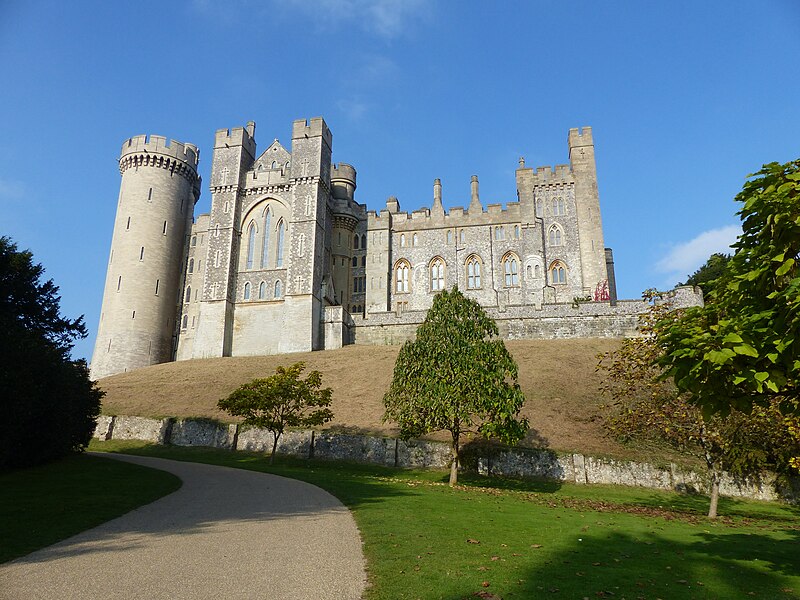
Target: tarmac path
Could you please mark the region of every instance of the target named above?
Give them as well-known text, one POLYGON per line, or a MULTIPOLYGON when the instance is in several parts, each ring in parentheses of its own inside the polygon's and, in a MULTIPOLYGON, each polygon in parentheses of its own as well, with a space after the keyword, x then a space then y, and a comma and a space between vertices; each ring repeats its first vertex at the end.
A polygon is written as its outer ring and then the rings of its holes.
POLYGON ((366 586, 365 565, 360 536, 350 512, 335 498, 317 486, 277 476, 230 468, 153 458, 118 455, 102 455, 171 472, 184 482, 179 490, 106 523, 14 561, 0 565, 0 596, 3 600, 50 599, 233 599, 342 600, 360 598, 366 586))

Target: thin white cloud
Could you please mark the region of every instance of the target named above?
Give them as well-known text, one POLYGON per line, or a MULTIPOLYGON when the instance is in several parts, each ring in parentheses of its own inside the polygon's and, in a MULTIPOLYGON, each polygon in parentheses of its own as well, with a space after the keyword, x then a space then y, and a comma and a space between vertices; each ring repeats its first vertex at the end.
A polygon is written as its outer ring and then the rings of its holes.
POLYGON ((360 121, 368 111, 368 105, 360 100, 353 98, 349 98, 347 99, 342 99, 337 102, 337 108, 348 118, 352 121, 360 121))
POLYGON ((351 23, 370 33, 387 38, 397 37, 404 32, 409 23, 426 14, 427 2, 420 0, 284 0, 285 5, 290 6, 312 17, 317 21, 336 26, 351 23))
POLYGON ((730 247, 741 233, 741 228, 737 225, 732 225, 706 231, 701 233, 691 240, 674 245, 655 265, 655 271, 666 274, 665 283, 669 285, 684 280, 705 263, 710 256, 715 253, 731 253, 730 247))

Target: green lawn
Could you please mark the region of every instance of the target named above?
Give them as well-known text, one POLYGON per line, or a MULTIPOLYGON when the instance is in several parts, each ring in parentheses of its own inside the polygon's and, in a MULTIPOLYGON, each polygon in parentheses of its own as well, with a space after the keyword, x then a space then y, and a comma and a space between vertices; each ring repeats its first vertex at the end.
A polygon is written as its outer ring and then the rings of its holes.
POLYGON ((378 467, 280 458, 274 468, 260 455, 206 449, 150 446, 137 442, 93 443, 93 448, 209 463, 274 473, 311 482, 333 493, 351 508, 362 534, 371 585, 367 599, 432 598, 609 598, 648 599, 800 598, 800 509, 784 505, 721 499, 721 520, 706 520, 707 499, 636 488, 565 485, 549 482, 526 482, 465 476, 463 486, 452 490, 444 484, 447 473, 432 471, 406 471, 378 467))
POLYGON ((74 455, 42 466, 0 473, 0 563, 22 556, 114 518, 178 489, 182 482, 172 474, 110 459, 85 455, 74 455))

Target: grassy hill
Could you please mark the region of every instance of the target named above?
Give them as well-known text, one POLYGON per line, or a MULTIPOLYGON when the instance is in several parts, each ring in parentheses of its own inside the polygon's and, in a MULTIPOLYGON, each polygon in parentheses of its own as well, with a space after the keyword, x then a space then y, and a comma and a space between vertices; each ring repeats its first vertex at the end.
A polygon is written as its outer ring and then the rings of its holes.
MULTIPOLYGON (((305 360, 308 368, 323 372, 323 384, 333 388, 333 410, 337 418, 326 427, 343 431, 396 434, 390 424, 380 423, 383 412, 382 397, 390 383, 399 346, 367 346, 353 345, 339 350, 257 357, 218 358, 167 363, 101 379, 99 385, 106 393, 103 403, 103 413, 147 416, 208 417, 230 422, 232 418, 216 409, 216 402, 244 382, 272 374, 276 366, 305 360)), ((568 339, 564 340, 518 340, 505 342, 519 365, 521 387, 527 398, 523 413, 529 420, 533 431, 525 443, 564 451, 578 451, 589 454, 636 458, 642 455, 607 438, 602 427, 599 405, 603 402, 598 393, 601 375, 595 372, 597 354, 618 348, 621 340, 607 339, 568 339)))

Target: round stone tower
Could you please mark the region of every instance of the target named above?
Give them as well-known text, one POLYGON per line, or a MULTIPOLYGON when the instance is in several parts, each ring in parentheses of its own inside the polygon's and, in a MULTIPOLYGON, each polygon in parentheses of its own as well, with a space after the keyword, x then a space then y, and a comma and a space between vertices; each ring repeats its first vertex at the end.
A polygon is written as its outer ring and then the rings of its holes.
POLYGON ((122 177, 100 319, 95 347, 91 364, 91 377, 96 379, 172 359, 177 329, 178 308, 183 299, 182 285, 188 234, 193 215, 193 208, 200 194, 200 179, 197 173, 198 153, 196 146, 167 140, 163 137, 141 135, 129 139, 123 144, 119 164, 122 177))
POLYGON ((354 194, 356 187, 356 169, 345 162, 332 165, 330 180, 333 199, 332 229, 333 237, 332 249, 333 269, 333 281, 338 303, 349 308, 353 291, 351 283, 354 273, 355 266, 351 266, 353 257, 361 247, 360 237, 356 236, 356 228, 358 224, 358 219, 354 212, 354 194), (359 243, 354 243, 354 237, 358 237, 359 243))

